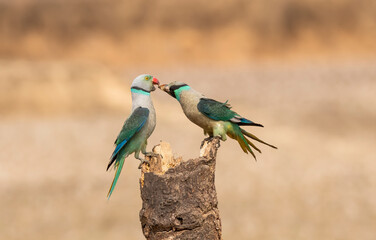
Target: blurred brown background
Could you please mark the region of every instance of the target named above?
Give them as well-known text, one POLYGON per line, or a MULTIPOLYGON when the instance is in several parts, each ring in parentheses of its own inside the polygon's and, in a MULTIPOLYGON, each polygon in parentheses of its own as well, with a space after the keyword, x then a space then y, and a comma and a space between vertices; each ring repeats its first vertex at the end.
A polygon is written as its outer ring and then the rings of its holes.
MULTIPOLYGON (((261 138, 278 146, 278 151, 261 146, 263 152, 256 162, 233 141, 223 142, 218 155, 216 183, 225 239, 279 239, 376 240, 376 150, 376 2, 371 0, 267 0, 224 0, 215 2, 162 0, 158 1, 92 0, 0 0, 0 239, 143 239, 138 215, 140 208, 138 161, 129 156, 111 201, 105 200, 114 172, 104 171, 113 147, 112 143, 130 111, 131 101, 129 87, 133 78, 142 73, 151 73, 163 83, 177 80, 186 82, 209 97, 224 101, 228 99, 237 112, 266 126, 262 129, 247 128, 261 138)), ((186 159, 197 156, 203 135, 201 130, 186 119, 176 101, 157 89, 152 95, 157 112, 158 126, 149 141, 149 149, 161 140, 170 142, 176 154, 186 159)))

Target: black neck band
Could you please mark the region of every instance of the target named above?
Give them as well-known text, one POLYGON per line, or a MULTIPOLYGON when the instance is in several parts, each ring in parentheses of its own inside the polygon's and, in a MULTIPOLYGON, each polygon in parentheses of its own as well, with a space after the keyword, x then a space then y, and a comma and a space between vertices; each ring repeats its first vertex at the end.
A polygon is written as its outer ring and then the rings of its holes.
POLYGON ((133 89, 143 91, 149 93, 151 92, 149 91, 148 91, 142 88, 135 86, 130 88, 133 89))
POLYGON ((176 98, 175 91, 176 90, 182 87, 187 86, 189 86, 187 84, 184 84, 180 85, 174 85, 170 87, 170 94, 175 98, 176 98))

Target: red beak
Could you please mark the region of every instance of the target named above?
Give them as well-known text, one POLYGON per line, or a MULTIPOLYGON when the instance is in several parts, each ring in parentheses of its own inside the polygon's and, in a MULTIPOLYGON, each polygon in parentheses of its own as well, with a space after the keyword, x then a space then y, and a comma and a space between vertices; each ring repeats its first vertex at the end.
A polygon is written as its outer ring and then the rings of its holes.
POLYGON ((153 80, 153 84, 158 85, 160 84, 159 80, 154 77, 153 76, 152 82, 153 80))

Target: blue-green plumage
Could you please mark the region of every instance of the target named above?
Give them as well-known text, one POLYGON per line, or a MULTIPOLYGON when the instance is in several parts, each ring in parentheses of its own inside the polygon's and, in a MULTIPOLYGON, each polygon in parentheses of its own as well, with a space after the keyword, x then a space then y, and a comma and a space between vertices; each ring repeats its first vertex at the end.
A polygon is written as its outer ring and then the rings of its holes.
POLYGON ((107 167, 107 170, 117 158, 119 152, 135 134, 136 133, 143 127, 147 120, 149 114, 149 110, 146 108, 138 107, 140 108, 135 109, 131 115, 125 122, 116 140, 115 141, 116 147, 112 155, 109 163, 107 167))
POLYGON ((214 120, 221 121, 230 121, 239 125, 248 125, 264 127, 261 124, 255 123, 249 120, 242 117, 238 114, 235 112, 231 110, 231 106, 227 103, 227 101, 224 103, 219 102, 215 100, 206 98, 201 98, 198 104, 197 105, 198 110, 203 114, 208 117, 214 120))
POLYGON ((151 93, 139 88, 134 87, 132 88, 131 89, 132 94, 133 93, 137 93, 149 96, 150 94, 151 93))
POLYGON ((137 134, 142 128, 145 124, 148 118, 149 114, 149 110, 146 108, 139 107, 134 110, 130 117, 126 120, 120 133, 115 141, 116 147, 112 155, 109 163, 107 167, 107 171, 115 161, 114 168, 116 169, 116 173, 108 195, 110 197, 115 186, 123 166, 125 157, 127 156, 136 150, 141 151, 141 144, 138 148, 134 145, 139 143, 138 138, 143 136, 137 136, 137 134))
POLYGON ((252 146, 256 151, 261 152, 253 143, 248 140, 245 136, 247 136, 255 140, 271 147, 276 149, 276 147, 265 142, 261 140, 252 134, 239 127, 243 125, 256 126, 263 127, 263 125, 254 122, 242 117, 235 112, 231 110, 231 106, 227 102, 223 103, 217 101, 212 99, 205 98, 201 98, 197 104, 197 108, 202 114, 211 119, 224 122, 226 134, 232 138, 237 140, 245 153, 250 152, 256 160, 256 157, 250 146, 252 146))
POLYGON ((111 156, 107 168, 107 170, 113 165, 116 172, 108 194, 108 198, 110 197, 115 187, 124 164, 125 158, 134 153, 135 158, 141 161, 141 164, 147 161, 139 156, 140 152, 146 155, 151 153, 146 152, 147 139, 148 139, 154 130, 156 123, 156 119, 154 107, 151 100, 150 92, 155 90, 154 84, 159 84, 158 80, 150 75, 143 74, 134 79, 131 87, 132 101, 132 113, 125 122, 115 142, 116 147, 111 156))
POLYGON ((261 152, 247 137, 276 149, 276 147, 261 140, 252 134, 244 130, 239 126, 256 126, 263 127, 263 125, 244 118, 235 112, 231 110, 231 108, 227 101, 223 103, 212 99, 207 98, 199 92, 193 89, 186 84, 181 82, 173 82, 169 84, 160 85, 160 88, 167 93, 178 100, 187 118, 204 130, 204 134, 207 134, 212 137, 219 136, 224 142, 228 136, 236 140, 237 140, 242 149, 246 153, 251 153, 256 158, 255 154, 253 153, 252 148, 259 152, 261 152))

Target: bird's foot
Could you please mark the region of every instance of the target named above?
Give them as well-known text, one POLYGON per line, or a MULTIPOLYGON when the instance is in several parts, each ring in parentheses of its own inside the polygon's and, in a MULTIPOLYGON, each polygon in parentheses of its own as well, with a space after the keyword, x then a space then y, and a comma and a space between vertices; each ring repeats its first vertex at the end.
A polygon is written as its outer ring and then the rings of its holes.
POLYGON ((141 169, 143 164, 145 163, 150 166, 150 161, 145 159, 139 159, 141 162, 138 167, 138 169, 141 169))
POLYGON ((220 136, 210 136, 206 138, 201 142, 200 150, 202 148, 205 142, 210 142, 214 140, 215 139, 223 140, 222 139, 222 137, 220 136))
POLYGON ((206 138, 205 137, 204 141, 209 141, 213 139, 213 136, 210 136, 206 138))
POLYGON ((219 140, 226 141, 227 139, 227 138, 225 135, 224 137, 220 135, 216 136, 210 136, 204 139, 206 141, 210 141, 216 138, 221 139, 219 140))
POLYGON ((161 155, 153 152, 147 152, 143 154, 147 157, 151 157, 151 158, 155 157, 159 157, 161 155))

